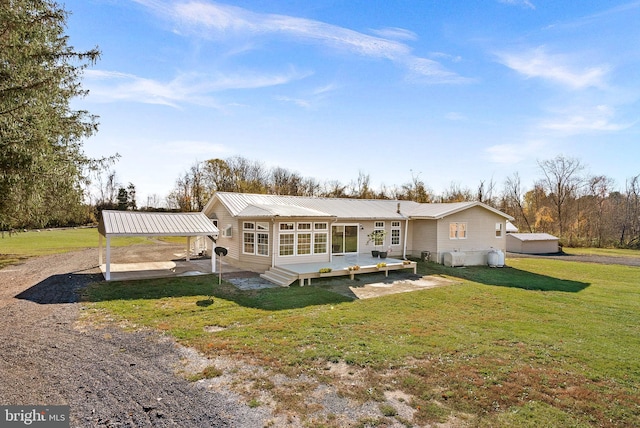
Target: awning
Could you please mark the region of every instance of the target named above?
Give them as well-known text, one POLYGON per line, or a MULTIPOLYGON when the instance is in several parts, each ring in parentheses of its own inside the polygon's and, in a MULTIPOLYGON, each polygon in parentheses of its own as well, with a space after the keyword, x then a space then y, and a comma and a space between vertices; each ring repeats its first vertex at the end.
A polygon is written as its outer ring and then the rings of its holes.
MULTIPOLYGON (((100 238, 99 247, 99 265, 102 265, 102 238, 105 237, 107 242, 106 253, 105 279, 110 281, 110 238, 114 236, 182 236, 187 237, 187 247, 190 246, 190 237, 199 236, 207 236, 215 240, 218 236, 219 230, 206 215, 200 212, 192 213, 145 212, 119 211, 103 210, 98 229, 100 238)), ((187 248, 187 259, 188 261, 189 248, 187 248)), ((214 266, 212 260, 212 271, 214 266)))

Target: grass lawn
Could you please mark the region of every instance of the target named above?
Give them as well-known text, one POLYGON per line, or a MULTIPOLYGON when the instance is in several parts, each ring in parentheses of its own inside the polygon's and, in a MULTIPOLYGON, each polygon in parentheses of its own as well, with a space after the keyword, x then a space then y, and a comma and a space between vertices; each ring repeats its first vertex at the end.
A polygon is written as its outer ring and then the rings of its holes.
MULTIPOLYGON (((5 233, 4 238, 0 237, 0 269, 7 265, 28 257, 60 253, 98 247, 99 237, 97 228, 78 228, 76 229, 53 229, 49 230, 20 232, 12 235, 5 233)), ((121 237, 111 239, 112 247, 151 243, 153 241, 145 237, 121 237)), ((177 237, 161 238, 171 242, 184 242, 185 238, 177 237)))
POLYGON ((542 426, 640 426, 640 268, 525 258, 507 260, 510 267, 496 270, 485 267, 448 268, 430 263, 419 263, 419 273, 445 276, 456 281, 454 285, 427 290, 356 301, 327 290, 320 279, 311 287, 241 291, 210 276, 99 284, 87 290, 86 298, 95 315, 106 313, 136 325, 160 329, 204 353, 249 360, 290 375, 304 374, 330 381, 324 369, 328 363, 345 363, 362 374, 363 384, 341 386, 340 393, 358 400, 382 399, 385 390, 400 390, 410 395, 415 424, 443 422, 453 415, 475 426, 537 427, 542 426), (216 333, 206 332, 205 327, 221 327, 216 333), (213 292, 213 304, 207 297, 213 292))
POLYGON ((563 247, 563 251, 568 254, 575 255, 597 255, 601 256, 622 257, 629 257, 640 258, 640 250, 626 249, 604 248, 577 248, 563 247))

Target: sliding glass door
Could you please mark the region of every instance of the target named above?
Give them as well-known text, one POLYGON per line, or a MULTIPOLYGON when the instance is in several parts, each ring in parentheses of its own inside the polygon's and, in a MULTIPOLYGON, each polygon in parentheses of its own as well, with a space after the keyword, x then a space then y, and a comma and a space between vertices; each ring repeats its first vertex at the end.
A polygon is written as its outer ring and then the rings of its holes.
POLYGON ((358 225, 332 225, 332 254, 358 253, 358 225))

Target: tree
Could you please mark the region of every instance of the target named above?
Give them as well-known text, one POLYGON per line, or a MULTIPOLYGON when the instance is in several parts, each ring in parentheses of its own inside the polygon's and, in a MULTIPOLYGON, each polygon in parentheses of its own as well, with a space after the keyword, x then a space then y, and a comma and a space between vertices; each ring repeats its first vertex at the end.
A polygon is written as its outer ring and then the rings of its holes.
POLYGON ((513 176, 509 177, 505 180, 503 194, 504 207, 501 208, 507 213, 513 216, 519 229, 522 229, 522 226, 526 226, 527 232, 533 232, 531 224, 524 206, 524 197, 522 193, 521 182, 518 173, 514 173, 513 176))
POLYGON ((444 191, 440 201, 444 203, 458 202, 462 202, 471 201, 474 199, 472 191, 468 188, 462 188, 459 183, 451 182, 449 188, 444 191))
POLYGON ((96 118, 85 111, 73 111, 70 106, 70 100, 87 94, 81 87, 80 78, 83 70, 99 58, 99 50, 77 51, 68 44, 68 38, 64 33, 67 13, 52 0, 6 0, 0 2, 0 196, 0 229, 28 226, 56 225, 71 222, 83 212, 83 187, 87 182, 88 170, 99 165, 83 154, 81 141, 98 130, 96 118))
POLYGON ((432 202, 432 192, 419 177, 421 173, 415 174, 411 170, 411 181, 402 185, 400 192, 396 195, 398 199, 403 199, 423 203, 428 203, 432 202))
POLYGON ((127 210, 129 206, 129 202, 127 189, 123 187, 118 188, 117 203, 117 209, 120 210, 127 210))
POLYGON ((578 159, 570 158, 559 155, 552 159, 537 162, 544 175, 541 184, 544 189, 551 200, 553 204, 555 219, 560 237, 565 237, 571 203, 576 199, 578 188, 582 185, 583 179, 579 174, 585 168, 578 159))

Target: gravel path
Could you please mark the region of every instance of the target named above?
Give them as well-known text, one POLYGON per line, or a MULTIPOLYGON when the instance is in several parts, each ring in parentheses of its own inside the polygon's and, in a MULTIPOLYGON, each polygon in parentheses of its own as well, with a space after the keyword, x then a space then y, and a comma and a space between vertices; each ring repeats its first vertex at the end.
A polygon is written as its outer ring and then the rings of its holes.
POLYGON ((596 255, 573 255, 564 253, 544 254, 531 254, 511 253, 507 253, 507 258, 541 258, 554 259, 568 261, 593 263, 606 264, 614 264, 630 266, 640 266, 640 257, 620 257, 596 255))
POLYGON ((114 327, 79 329, 78 319, 82 306, 77 303, 77 291, 91 282, 102 279, 97 268, 97 249, 29 259, 23 263, 0 270, 0 371, 0 402, 4 405, 71 405, 71 427, 262 427, 270 416, 267 408, 249 408, 236 394, 208 390, 200 383, 191 383, 174 374, 181 363, 181 349, 170 339, 150 331, 126 332, 114 327))

